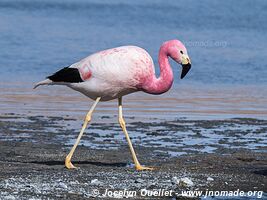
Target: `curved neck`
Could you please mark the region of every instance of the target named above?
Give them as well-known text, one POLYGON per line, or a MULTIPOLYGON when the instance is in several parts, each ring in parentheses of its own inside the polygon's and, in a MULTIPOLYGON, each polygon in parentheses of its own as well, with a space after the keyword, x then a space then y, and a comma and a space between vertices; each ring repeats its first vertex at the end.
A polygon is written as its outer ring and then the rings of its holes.
POLYGON ((161 94, 168 91, 171 87, 173 82, 173 72, 170 65, 168 58, 169 54, 169 51, 168 44, 164 43, 161 47, 159 53, 158 59, 160 71, 160 76, 157 78, 155 74, 153 75, 152 79, 145 89, 145 92, 152 94, 161 94))

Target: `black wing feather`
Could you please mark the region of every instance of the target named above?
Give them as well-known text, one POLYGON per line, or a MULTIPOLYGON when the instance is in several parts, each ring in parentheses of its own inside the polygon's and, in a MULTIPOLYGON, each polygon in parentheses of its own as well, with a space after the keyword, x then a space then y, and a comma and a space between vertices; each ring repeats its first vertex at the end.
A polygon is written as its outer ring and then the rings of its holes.
POLYGON ((54 82, 61 82, 76 83, 83 82, 82 78, 81 77, 78 69, 76 68, 72 68, 66 67, 58 71, 52 75, 47 77, 49 79, 53 81, 54 82))

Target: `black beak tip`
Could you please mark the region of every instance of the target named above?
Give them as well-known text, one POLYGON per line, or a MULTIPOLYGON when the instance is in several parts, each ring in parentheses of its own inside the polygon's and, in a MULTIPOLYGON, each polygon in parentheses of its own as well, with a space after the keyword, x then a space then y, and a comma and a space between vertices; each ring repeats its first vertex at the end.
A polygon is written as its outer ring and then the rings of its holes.
POLYGON ((191 64, 189 62, 188 64, 182 65, 182 69, 181 78, 182 80, 184 78, 191 68, 191 64))

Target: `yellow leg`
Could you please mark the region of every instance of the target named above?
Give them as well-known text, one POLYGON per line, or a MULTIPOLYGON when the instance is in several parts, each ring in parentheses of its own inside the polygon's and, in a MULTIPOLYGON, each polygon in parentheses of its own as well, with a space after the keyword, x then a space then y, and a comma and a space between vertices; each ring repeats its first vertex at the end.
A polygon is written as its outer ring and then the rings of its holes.
POLYGON ((121 96, 118 100, 119 108, 119 122, 122 129, 124 133, 126 138, 132 155, 136 170, 153 170, 153 168, 149 167, 147 167, 141 166, 137 158, 133 147, 129 136, 126 128, 126 124, 123 118, 122 109, 122 98, 121 96))
POLYGON ((102 98, 98 97, 91 108, 90 109, 85 118, 85 120, 81 130, 75 143, 68 155, 66 156, 65 160, 65 164, 66 168, 70 169, 77 168, 71 163, 71 159, 76 148, 79 143, 81 138, 83 134, 85 129, 86 129, 87 125, 91 120, 91 117, 94 110, 97 104, 100 100, 102 98))

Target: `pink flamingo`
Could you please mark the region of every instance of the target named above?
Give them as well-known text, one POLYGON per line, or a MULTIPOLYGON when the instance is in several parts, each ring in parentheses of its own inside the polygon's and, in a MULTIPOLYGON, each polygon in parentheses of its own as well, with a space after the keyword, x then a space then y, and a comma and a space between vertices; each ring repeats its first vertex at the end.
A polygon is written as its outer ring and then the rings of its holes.
POLYGON ((136 155, 129 136, 127 132, 125 123, 122 112, 122 98, 123 96, 134 92, 141 91, 151 94, 161 94, 166 92, 171 88, 173 81, 173 73, 168 60, 169 56, 178 63, 182 65, 181 80, 191 68, 191 63, 185 47, 178 39, 164 42, 160 48, 158 60, 159 59, 160 75, 157 79, 155 72, 153 61, 149 54, 142 48, 134 46, 124 46, 106 50, 93 54, 70 66, 62 69, 52 75, 47 77, 47 79, 36 84, 34 87, 35 88, 41 85, 65 85, 75 90, 80 92, 95 101, 93 105, 87 114, 83 125, 79 135, 75 143, 70 152, 66 157, 65 161, 65 165, 68 169, 77 168, 71 163, 71 159, 76 148, 88 124, 91 120, 92 114, 96 106, 99 101, 107 101, 118 98, 119 119, 119 123, 125 135, 132 155, 136 170, 152 170, 153 168, 140 165, 136 155))

